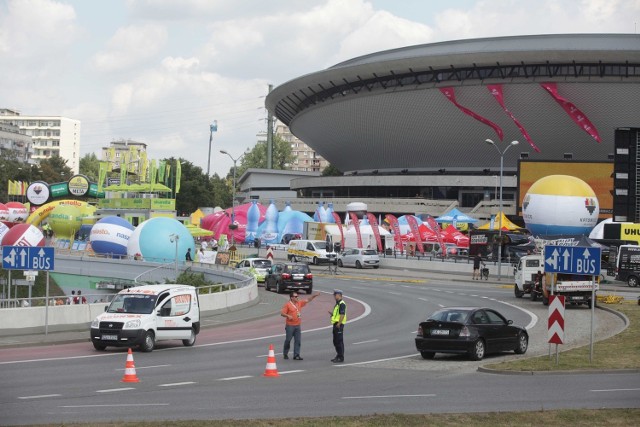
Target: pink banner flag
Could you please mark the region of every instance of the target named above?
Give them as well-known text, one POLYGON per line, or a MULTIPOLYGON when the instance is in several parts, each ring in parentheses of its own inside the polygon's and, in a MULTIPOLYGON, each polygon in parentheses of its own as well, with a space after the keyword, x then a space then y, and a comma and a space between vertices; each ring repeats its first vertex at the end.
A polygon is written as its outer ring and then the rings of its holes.
POLYGON ((394 231, 394 235, 395 245, 396 249, 403 253, 403 248, 401 236, 398 221, 394 215, 390 214, 386 214, 385 219, 387 220, 394 231))
POLYGON ((444 88, 440 88, 441 93, 442 93, 459 109, 464 113, 468 115, 478 121, 494 129, 498 136, 501 141, 503 140, 503 132, 501 128, 496 124, 465 107, 461 105, 456 101, 454 88, 450 87, 446 87, 444 88))
POLYGON ((345 245, 344 238, 344 233, 341 219, 339 215, 335 212, 332 212, 333 217, 339 229, 341 236, 341 248, 344 248, 344 243, 345 245))
POLYGON ((502 89, 502 85, 487 85, 488 89, 501 106, 505 112, 513 121, 519 129, 527 141, 530 145, 536 152, 540 152, 540 150, 532 140, 528 133, 524 127, 513 114, 510 110, 506 108, 504 101, 502 89))
POLYGON ((539 83, 556 101, 572 119, 575 123, 579 126, 599 143, 602 141, 597 130, 584 113, 577 108, 574 104, 559 95, 556 83, 539 83))
POLYGON ((357 248, 362 248, 363 246, 361 233, 359 225, 359 221, 355 213, 351 212, 349 213, 351 221, 352 222, 356 232, 357 242, 357 248))
POLYGON ((428 217, 427 215, 426 221, 429 226, 435 233, 439 244, 442 250, 442 254, 444 255, 446 254, 446 250, 443 237, 438 224, 433 217, 429 215, 428 217))
POLYGON ((375 217, 372 213, 367 213, 367 217, 369 221, 371 227, 375 238, 376 240, 378 251, 383 251, 384 249, 382 245, 381 239, 378 222, 377 221, 375 217))
POLYGON ((418 226, 417 222, 414 216, 410 215, 406 215, 407 222, 408 224, 414 237, 416 244, 420 253, 424 255, 424 249, 422 240, 418 226))

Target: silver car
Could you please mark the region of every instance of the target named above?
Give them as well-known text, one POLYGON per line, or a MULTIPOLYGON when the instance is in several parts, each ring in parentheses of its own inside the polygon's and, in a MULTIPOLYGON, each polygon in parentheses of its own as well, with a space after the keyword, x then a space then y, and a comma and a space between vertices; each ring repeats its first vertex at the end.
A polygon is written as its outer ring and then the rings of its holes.
POLYGON ((337 265, 341 267, 346 266, 360 268, 358 269, 371 267, 375 269, 379 268, 380 260, 377 252, 373 249, 353 248, 355 249, 346 249, 338 255, 337 265))

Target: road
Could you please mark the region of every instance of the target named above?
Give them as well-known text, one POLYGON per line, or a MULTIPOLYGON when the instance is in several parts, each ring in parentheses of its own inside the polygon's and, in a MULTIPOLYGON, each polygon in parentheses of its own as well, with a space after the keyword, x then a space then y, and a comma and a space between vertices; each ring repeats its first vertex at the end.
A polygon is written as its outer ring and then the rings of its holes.
MULTIPOLYGON (((507 411, 570 408, 640 407, 640 374, 534 375, 500 375, 477 372, 477 368, 488 361, 524 357, 511 354, 486 357, 485 362, 471 362, 460 356, 437 355, 435 360, 423 360, 415 350, 413 341, 418 322, 440 306, 461 305, 481 305, 496 308, 516 323, 527 326, 532 337, 528 354, 546 354, 546 306, 526 300, 515 300, 511 288, 485 283, 458 283, 437 278, 414 280, 387 281, 378 270, 369 277, 315 276, 314 288, 324 293, 303 310, 303 361, 283 360, 281 355, 284 327, 282 318, 276 315, 251 321, 204 329, 194 348, 185 348, 176 343, 164 344, 152 353, 133 352, 139 383, 121 383, 127 352, 119 348, 97 353, 88 342, 42 347, 8 348, 0 350, 0 382, 5 386, 0 389, 1 424, 20 424, 197 419, 231 419, 330 416, 397 412, 401 413, 507 411), (349 309, 349 322, 345 328, 346 363, 334 366, 329 360, 334 357, 327 312, 334 305, 331 292, 335 287, 344 290, 349 309), (263 378, 269 344, 275 345, 279 378, 263 378)), ((583 326, 589 323, 589 310, 568 308, 566 327, 574 345, 589 342, 583 326)), ((597 325, 602 336, 622 328, 616 317, 598 309, 597 325)))

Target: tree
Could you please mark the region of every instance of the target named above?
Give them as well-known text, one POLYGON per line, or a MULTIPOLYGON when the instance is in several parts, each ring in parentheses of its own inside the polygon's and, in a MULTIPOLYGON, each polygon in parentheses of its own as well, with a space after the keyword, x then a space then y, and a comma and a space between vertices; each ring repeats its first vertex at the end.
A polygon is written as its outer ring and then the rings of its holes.
POLYGON ((79 169, 80 173, 87 176, 91 182, 97 182, 99 177, 99 173, 100 161, 94 153, 90 153, 81 158, 79 164, 79 169))
POLYGON ((40 167, 42 180, 50 184, 69 180, 73 174, 73 171, 66 164, 68 161, 56 154, 51 157, 40 161, 40 167))
POLYGON ((344 173, 331 164, 329 164, 323 171, 321 175, 324 176, 342 176, 343 174, 344 173))
MULTIPOLYGON (((267 166, 267 146, 266 142, 258 142, 250 151, 246 152, 238 168, 236 176, 238 179, 248 168, 254 168, 265 169, 267 166)), ((286 141, 276 134, 273 138, 273 169, 278 170, 282 170, 289 169, 291 164, 295 159, 291 149, 290 143, 286 141)), ((229 175, 234 173, 232 168, 229 175)))

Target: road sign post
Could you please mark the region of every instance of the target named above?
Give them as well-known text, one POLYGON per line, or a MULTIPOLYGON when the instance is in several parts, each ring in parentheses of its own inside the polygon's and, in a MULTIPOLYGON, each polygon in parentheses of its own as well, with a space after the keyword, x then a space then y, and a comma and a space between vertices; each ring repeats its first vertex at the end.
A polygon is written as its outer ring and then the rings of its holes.
POLYGON ((558 344, 564 344, 564 321, 565 301, 564 296, 558 295, 551 295, 549 298, 548 321, 548 343, 556 345, 556 365, 558 365, 559 359, 558 348, 558 344))

